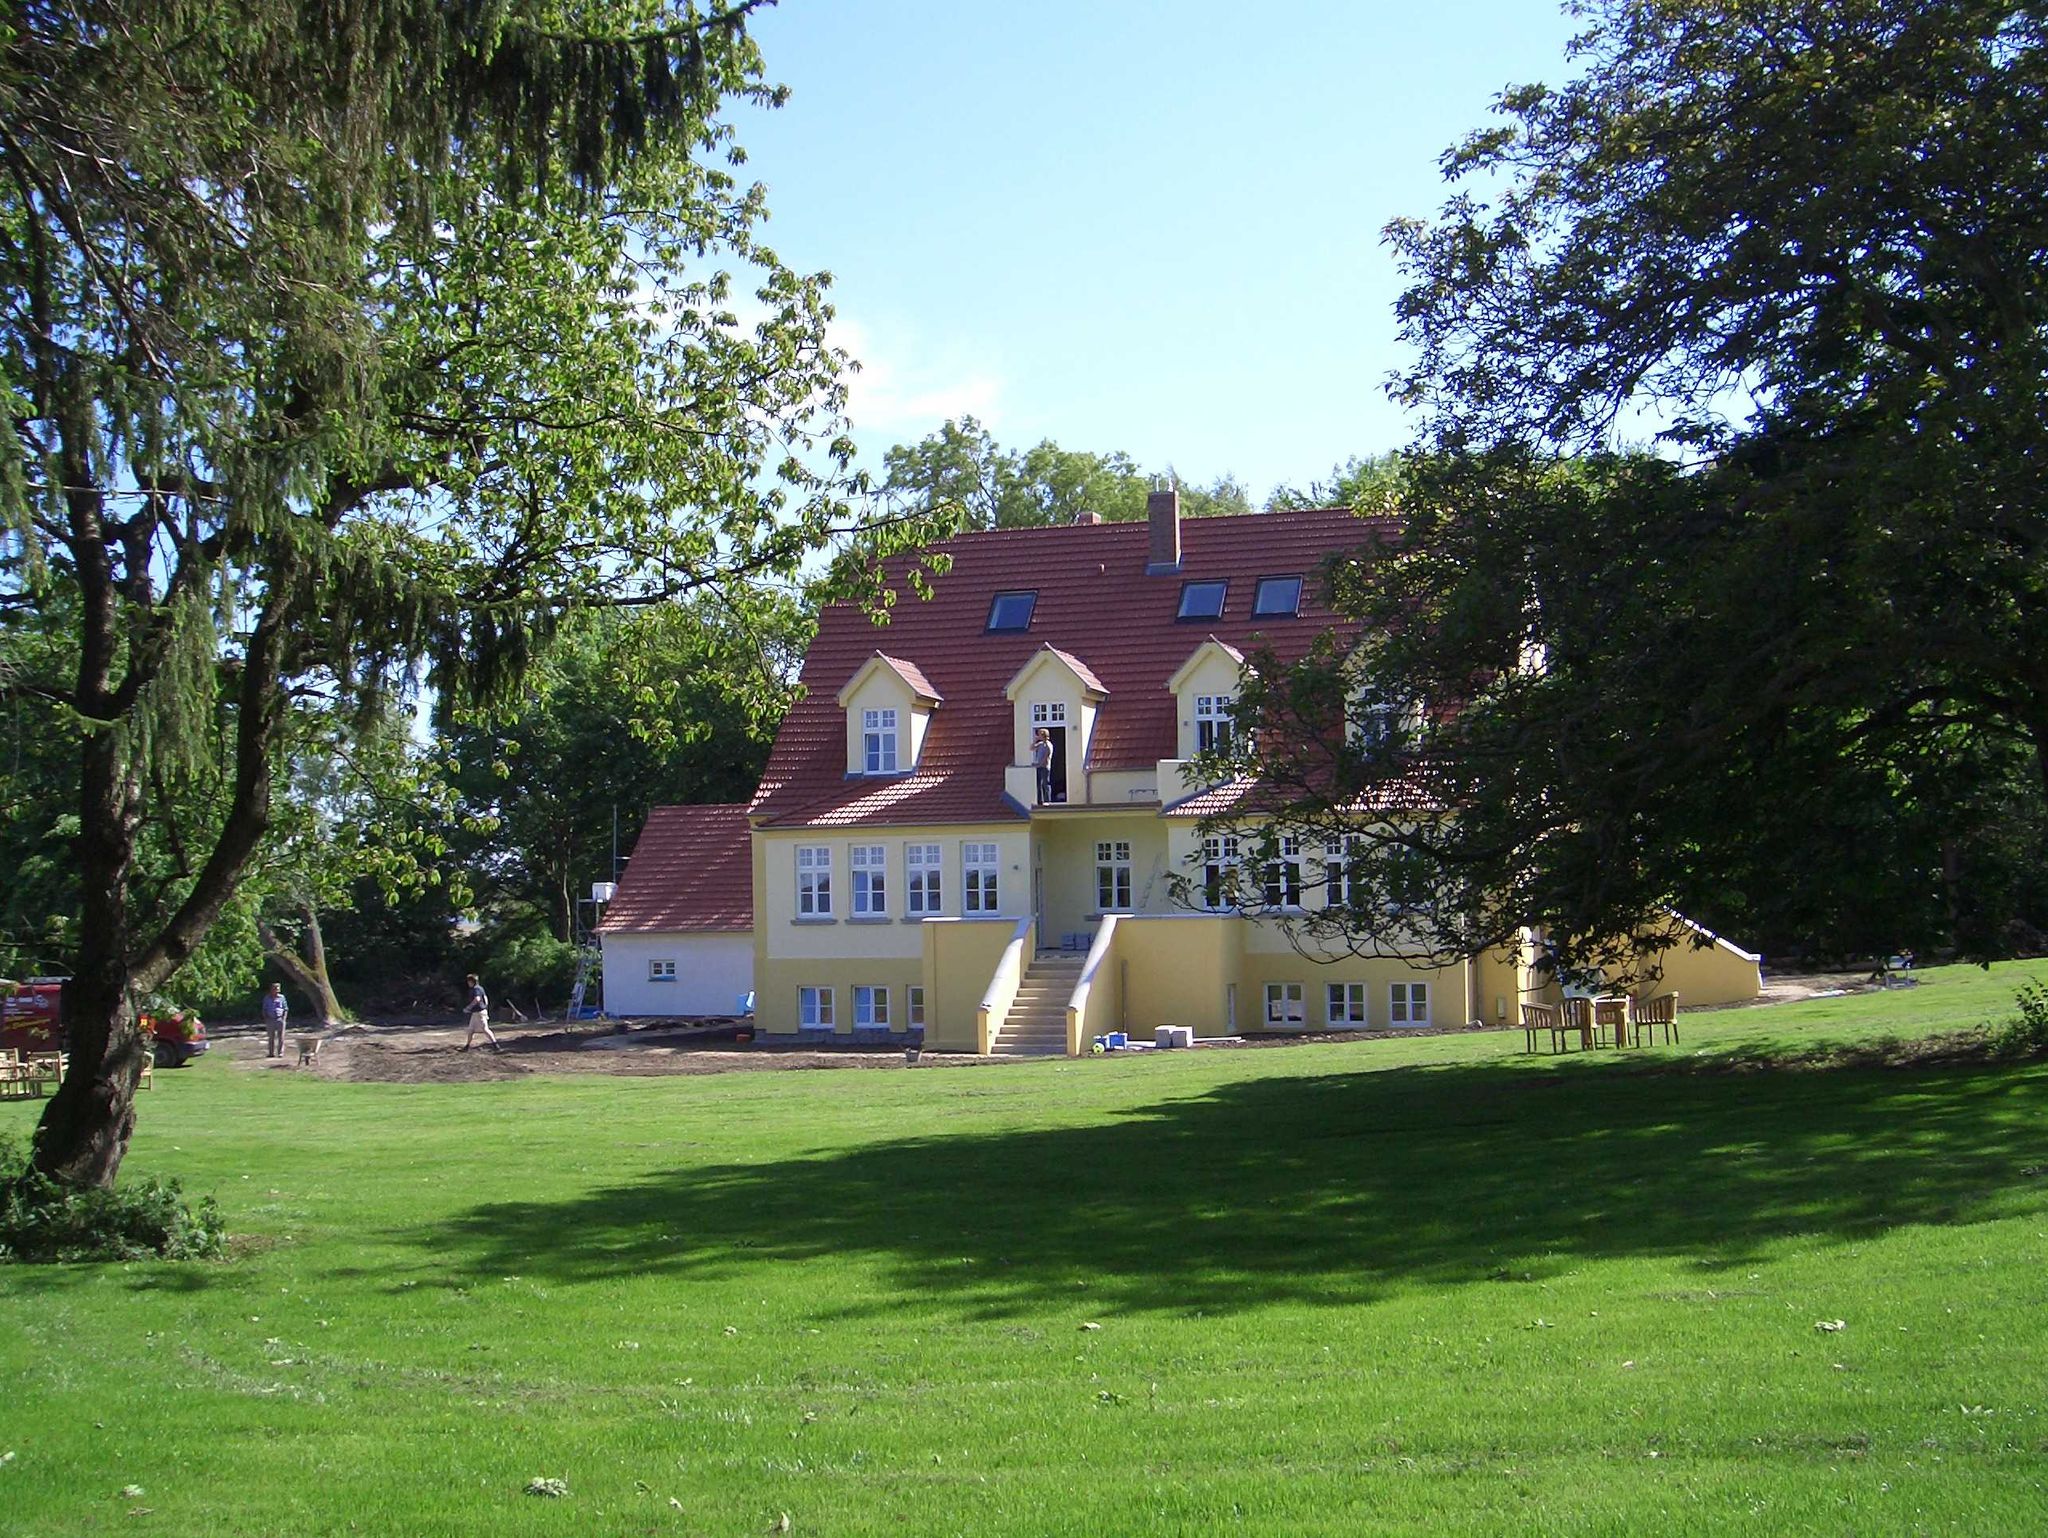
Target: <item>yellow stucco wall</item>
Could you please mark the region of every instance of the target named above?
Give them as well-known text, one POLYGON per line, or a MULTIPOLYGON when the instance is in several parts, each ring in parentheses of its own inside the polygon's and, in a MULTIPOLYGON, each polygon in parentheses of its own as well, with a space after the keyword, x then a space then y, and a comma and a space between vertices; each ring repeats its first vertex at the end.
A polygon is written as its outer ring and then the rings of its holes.
POLYGON ((834 990, 835 1035, 850 1036, 855 1028, 853 989, 858 986, 887 988, 890 1032, 901 1034, 909 1024, 909 986, 923 984, 925 972, 922 956, 910 958, 850 959, 782 958, 755 968, 756 1025, 760 1030, 776 1035, 799 1031, 798 990, 802 987, 828 987, 834 990))
POLYGON ((755 901, 758 971, 781 959, 831 960, 837 958, 916 959, 924 952, 919 922, 906 915, 907 883, 904 850, 908 843, 938 843, 942 853, 942 916, 963 916, 962 844, 994 841, 999 847, 998 914, 1014 920, 1026 913, 1030 900, 1029 831, 1022 823, 982 825, 961 824, 930 828, 891 828, 870 833, 841 830, 757 830, 755 837, 755 901), (806 845, 831 848, 833 914, 824 920, 798 918, 796 850, 806 845), (851 850, 856 845, 879 845, 885 850, 886 916, 880 921, 853 915, 851 850))
POLYGON ((1742 1002, 1755 998, 1761 990, 1760 958, 1716 937, 1709 947, 1701 950, 1683 944, 1661 955, 1661 978, 1645 992, 1677 992, 1681 1008, 1742 1002))
POLYGON ((993 920, 939 920, 920 927, 924 945, 921 966, 928 1004, 925 1042, 936 1050, 975 1051, 976 1013, 1000 959, 1016 930, 1015 919, 993 920))
MULTIPOLYGON (((1117 927, 1115 949, 1108 970, 1114 975, 1121 1015, 1128 1030, 1148 1038, 1158 1025, 1192 1026, 1198 1036, 1228 1035, 1228 986, 1238 980, 1244 922, 1232 915, 1126 919, 1117 927)), ((1245 1020, 1243 990, 1239 990, 1239 1021, 1245 1020)))
POLYGON ((1060 935, 1091 929, 1099 912, 1096 876, 1096 844, 1103 842, 1128 842, 1131 846, 1132 900, 1138 911, 1161 913, 1174 911, 1168 900, 1164 879, 1167 856, 1166 829, 1155 813, 1114 815, 1062 814, 1042 818, 1034 825, 1035 849, 1043 883, 1043 932, 1046 944, 1056 944, 1060 935))

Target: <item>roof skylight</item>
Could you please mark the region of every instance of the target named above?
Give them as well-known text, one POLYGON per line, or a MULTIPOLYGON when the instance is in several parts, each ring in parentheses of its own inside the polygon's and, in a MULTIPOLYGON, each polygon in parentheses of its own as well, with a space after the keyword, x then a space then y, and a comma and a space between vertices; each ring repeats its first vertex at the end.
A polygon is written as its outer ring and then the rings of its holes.
POLYGON ((988 632, 1019 632, 1029 629, 1035 606, 1036 590, 998 592, 993 597, 986 627, 988 632))
POLYGON ((1183 584, 1177 616, 1179 620, 1214 619, 1222 615, 1227 589, 1227 580, 1191 580, 1183 584))
POLYGON ((1303 580, 1299 575, 1261 577, 1257 584, 1252 612, 1254 617, 1292 617, 1298 614, 1303 580))

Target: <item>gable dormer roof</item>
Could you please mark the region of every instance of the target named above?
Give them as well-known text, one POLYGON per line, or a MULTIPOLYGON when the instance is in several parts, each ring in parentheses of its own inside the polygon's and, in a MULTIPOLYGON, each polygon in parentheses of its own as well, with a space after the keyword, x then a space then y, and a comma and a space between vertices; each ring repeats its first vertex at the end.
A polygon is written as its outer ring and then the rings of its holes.
POLYGON ((1245 659, 1243 652, 1212 634, 1193 650, 1166 681, 1165 688, 1172 693, 1178 693, 1188 679, 1202 663, 1212 657, 1221 658, 1235 670, 1241 669, 1245 659))
POLYGON ((1297 617, 1253 617, 1251 609, 1259 575, 1317 572, 1328 558, 1397 540, 1401 525, 1392 517, 1362 518, 1346 508, 1181 520, 1181 564, 1175 574, 1147 577, 1149 527, 1141 522, 1000 530, 960 536, 935 546, 951 567, 931 579, 928 600, 909 591, 907 559, 888 563, 884 577, 900 592, 884 632, 852 605, 826 607, 801 673, 806 692, 784 719, 751 811, 761 826, 1009 822, 1027 815, 1004 796, 1004 772, 1014 752, 1014 709, 1005 689, 1046 646, 1084 663, 1104 694, 1089 743, 1090 770, 1148 770, 1176 753, 1179 717, 1168 684, 1198 635, 1247 653, 1258 637, 1284 663, 1295 660, 1327 629, 1348 641, 1359 627, 1325 608, 1321 582, 1310 576, 1297 617), (847 777, 845 711, 834 703, 840 687, 876 658, 876 642, 887 638, 892 659, 914 657, 929 697, 944 696, 944 708, 933 711, 914 773, 885 781, 847 777), (1177 616, 1184 581, 1228 580, 1225 611, 1194 630, 1177 616), (1021 590, 1035 594, 1028 629, 992 632, 986 627, 994 594, 1021 590))
POLYGON ((915 701, 932 707, 942 702, 942 697, 933 687, 923 671, 914 664, 876 650, 840 689, 835 697, 839 707, 843 710, 865 682, 879 669, 892 673, 908 687, 915 701))
POLYGON ((1064 666, 1081 684, 1085 695, 1097 703, 1107 698, 1109 691, 1093 671, 1077 657, 1047 643, 1026 662, 1004 688, 1005 697, 1014 702, 1028 678, 1049 661, 1064 666))

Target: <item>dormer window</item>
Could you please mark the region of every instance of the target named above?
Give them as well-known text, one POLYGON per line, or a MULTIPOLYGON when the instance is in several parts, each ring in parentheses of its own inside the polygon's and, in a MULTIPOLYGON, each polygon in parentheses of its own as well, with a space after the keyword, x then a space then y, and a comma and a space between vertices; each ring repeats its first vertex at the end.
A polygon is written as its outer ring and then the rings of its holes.
POLYGON ((1230 695, 1204 695, 1196 695, 1195 708, 1195 739, 1197 752, 1219 751, 1227 748, 1231 737, 1234 697, 1230 695))
POLYGON ((1036 591, 1007 591, 996 593, 993 597, 986 627, 988 632, 1022 632, 1029 628, 1035 607, 1036 591))
POLYGON ((1184 583, 1176 619, 1183 621, 1216 619, 1222 615, 1228 585, 1226 580, 1197 580, 1184 583))
POLYGON ((1295 617, 1299 611, 1303 579, 1299 575, 1262 577, 1257 583, 1252 612, 1254 618, 1295 617))
POLYGON ((897 711, 893 708, 865 709, 862 713, 863 728, 864 772, 868 774, 889 774, 897 772, 898 760, 897 711))

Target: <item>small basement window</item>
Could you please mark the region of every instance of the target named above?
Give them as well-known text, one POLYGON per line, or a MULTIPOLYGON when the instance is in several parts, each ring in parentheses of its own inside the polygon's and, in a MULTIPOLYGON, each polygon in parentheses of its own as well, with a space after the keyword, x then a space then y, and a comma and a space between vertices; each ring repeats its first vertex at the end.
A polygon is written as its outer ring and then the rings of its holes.
POLYGON ((1303 580, 1300 576, 1261 577, 1257 584, 1252 612, 1254 617, 1292 617, 1298 614, 1303 580))
POLYGON ((1034 611, 1036 591, 996 592, 992 601, 986 628, 990 632, 1024 631, 1029 628, 1034 611))
POLYGON ((1178 620, 1214 619, 1222 616, 1227 588, 1227 580, 1198 580, 1184 583, 1177 615, 1178 620))

